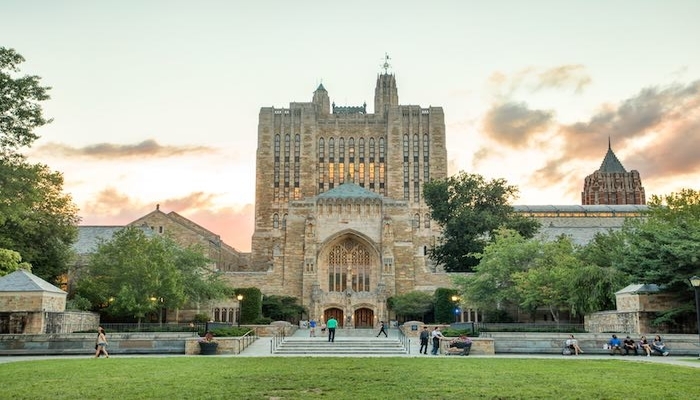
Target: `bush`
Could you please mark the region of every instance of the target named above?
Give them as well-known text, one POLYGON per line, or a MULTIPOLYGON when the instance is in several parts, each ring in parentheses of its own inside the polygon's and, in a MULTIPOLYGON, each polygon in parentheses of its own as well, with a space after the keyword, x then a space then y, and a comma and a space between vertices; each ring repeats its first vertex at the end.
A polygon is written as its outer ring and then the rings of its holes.
POLYGON ((193 319, 193 322, 200 323, 205 323, 209 321, 210 319, 209 315, 208 314, 200 313, 198 314, 196 314, 193 319))
POLYGON ((243 327, 227 327, 225 328, 218 328, 211 330, 212 334, 216 337, 239 337, 245 335, 250 329, 243 327))
POLYGON ((446 328, 441 331, 443 335, 443 336, 450 337, 458 337, 462 335, 473 337, 478 337, 479 335, 479 331, 473 332, 469 329, 460 329, 446 328))

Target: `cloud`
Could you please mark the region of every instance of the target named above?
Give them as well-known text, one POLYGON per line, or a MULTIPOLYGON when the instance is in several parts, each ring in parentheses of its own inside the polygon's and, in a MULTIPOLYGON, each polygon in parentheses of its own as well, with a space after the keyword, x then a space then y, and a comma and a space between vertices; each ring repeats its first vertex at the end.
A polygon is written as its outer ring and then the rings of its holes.
POLYGON ((241 251, 250 251, 252 234, 254 230, 254 204, 247 204, 236 207, 217 207, 214 202, 218 196, 212 193, 194 192, 182 197, 158 200, 148 203, 130 197, 114 188, 109 187, 101 191, 91 200, 85 203, 81 208, 80 215, 82 219, 81 225, 125 225, 153 211, 158 204, 162 212, 167 213, 173 211, 220 236, 225 243, 241 251))
POLYGON ((79 148, 59 143, 48 143, 37 148, 37 153, 42 154, 48 153, 48 154, 71 157, 81 156, 86 157, 102 159, 114 159, 140 157, 148 156, 151 157, 167 157, 180 156, 192 154, 213 153, 218 151, 213 148, 205 146, 162 146, 154 140, 150 139, 136 144, 122 144, 100 143, 79 148))
POLYGON ((591 84, 592 80, 586 70, 585 66, 578 64, 568 64, 549 68, 535 67, 528 67, 515 72, 511 74, 507 74, 499 71, 494 72, 488 79, 488 83, 499 91, 505 90, 504 97, 510 97, 516 92, 520 90, 525 90, 531 94, 537 92, 548 89, 557 89, 561 90, 572 88, 574 92, 578 94, 583 92, 584 88, 591 84))
POLYGON ((675 84, 664 88, 652 87, 643 89, 635 96, 622 101, 617 107, 608 106, 585 122, 580 122, 562 127, 561 132, 567 138, 564 157, 572 156, 585 157, 600 156, 601 145, 611 138, 614 143, 622 143, 640 138, 652 131, 656 132, 656 144, 675 141, 678 135, 688 133, 679 127, 696 124, 700 115, 700 80, 686 85, 675 84))
POLYGON ((581 93, 585 87, 589 85, 592 81, 586 72, 583 65, 578 64, 576 65, 566 65, 550 68, 538 73, 537 76, 539 83, 535 85, 534 90, 535 91, 548 88, 559 88, 574 87, 576 93, 581 93))
POLYGON ((581 190, 584 177, 596 170, 604 157, 609 137, 612 142, 612 148, 626 169, 640 171, 643 185, 646 179, 657 182, 672 181, 674 176, 700 173, 700 157, 696 151, 700 146, 700 80, 685 84, 675 84, 662 87, 649 87, 615 105, 607 105, 588 120, 560 126, 559 135, 564 143, 557 156, 549 159, 545 165, 535 172, 529 184, 543 187, 569 180, 570 191, 581 190), (571 175, 572 170, 589 160, 592 166, 580 176, 571 175), (620 157, 621 152, 626 157, 620 157))
POLYGON ((484 115, 483 130, 486 135, 502 144, 518 148, 528 145, 533 136, 548 129, 553 119, 554 114, 552 111, 536 110, 532 110, 523 102, 509 102, 501 104, 495 105, 484 115))

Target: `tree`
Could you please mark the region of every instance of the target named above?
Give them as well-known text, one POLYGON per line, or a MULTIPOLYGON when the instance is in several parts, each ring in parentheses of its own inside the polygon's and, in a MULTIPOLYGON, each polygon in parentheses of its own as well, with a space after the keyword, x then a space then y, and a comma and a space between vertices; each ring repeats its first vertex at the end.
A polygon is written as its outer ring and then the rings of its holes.
POLYGON ((71 255, 71 245, 77 236, 77 210, 70 196, 63 193, 63 178, 60 173, 51 171, 47 166, 39 164, 34 165, 27 163, 20 151, 23 147, 29 147, 38 137, 33 130, 51 121, 44 118, 40 102, 49 99, 48 88, 41 86, 39 76, 19 76, 19 66, 25 59, 14 50, 0 47, 0 247, 19 252, 25 261, 32 264, 34 274, 50 282, 58 284, 61 276, 66 273, 71 255))
POLYGON ((262 309, 263 316, 270 318, 274 321, 286 321, 290 322, 294 321, 303 314, 307 312, 306 308, 298 304, 298 298, 289 296, 270 295, 272 296, 263 296, 262 309))
POLYGON ((514 274, 522 271, 526 271, 534 266, 539 252, 539 242, 528 240, 513 230, 503 228, 494 232, 494 241, 485 247, 482 253, 475 255, 480 261, 473 274, 455 276, 453 280, 463 298, 471 305, 482 310, 489 311, 504 310, 519 307, 521 301, 521 294, 517 289, 514 274))
POLYGON ((40 102, 48 100, 50 87, 40 86, 40 77, 27 75, 20 77, 16 76, 19 71, 19 65, 26 60, 13 49, 0 47, 0 159, 4 160, 14 157, 18 148, 30 146, 38 137, 33 130, 52 121, 44 118, 40 102))
POLYGON ((487 181, 481 175, 461 173, 445 179, 427 182, 423 188, 426 204, 431 208, 431 218, 437 222, 443 230, 440 242, 429 251, 429 256, 449 272, 465 272, 472 271, 478 262, 474 254, 480 253, 493 237, 495 230, 501 227, 513 229, 525 237, 531 237, 537 232, 539 225, 536 220, 524 217, 515 213, 509 202, 516 198, 518 188, 509 185, 502 179, 487 181))
POLYGON ((424 320, 425 315, 433 309, 433 296, 428 293, 420 291, 414 291, 403 294, 394 296, 387 300, 391 310, 398 316, 402 316, 408 318, 417 318, 424 320))
POLYGON ((78 282, 78 293, 109 314, 116 316, 133 316, 139 323, 148 313, 156 313, 162 308, 178 308, 189 302, 194 302, 212 298, 223 297, 225 293, 225 285, 220 281, 218 276, 207 268, 211 261, 197 248, 182 248, 169 238, 162 236, 149 236, 138 227, 127 227, 114 234, 112 240, 100 243, 95 253, 90 256, 87 269, 78 282))
POLYGON ((553 241, 546 241, 536 238, 526 239, 513 230, 501 229, 496 232, 494 241, 486 246, 483 253, 478 255, 480 262, 474 274, 454 277, 455 283, 469 303, 483 310, 494 312, 506 310, 521 309, 531 314, 545 307, 555 322, 559 320, 559 311, 567 310, 574 316, 607 309, 614 303, 614 292, 625 285, 627 277, 616 269, 586 263, 581 255, 579 248, 573 245, 569 237, 563 236, 553 241))
POLYGON ((33 273, 45 280, 57 284, 66 272, 73 255, 71 247, 77 236, 78 211, 70 195, 63 193, 63 177, 61 173, 51 171, 47 166, 39 164, 29 164, 20 159, 0 160, 0 248, 10 249, 19 252, 24 260, 33 266, 33 273))
POLYGON ((669 311, 657 318, 656 323, 665 322, 673 324, 692 319, 694 293, 688 281, 690 277, 700 275, 700 192, 690 189, 684 189, 678 192, 663 196, 653 196, 649 203, 649 210, 645 218, 626 221, 623 229, 624 239, 623 250, 625 256, 617 267, 634 278, 639 283, 652 283, 660 285, 663 291, 676 294, 677 299, 685 305, 669 311))
POLYGON ((15 271, 19 269, 23 269, 31 271, 31 264, 21 261, 21 256, 18 252, 6 249, 0 248, 0 277, 6 275, 15 271))

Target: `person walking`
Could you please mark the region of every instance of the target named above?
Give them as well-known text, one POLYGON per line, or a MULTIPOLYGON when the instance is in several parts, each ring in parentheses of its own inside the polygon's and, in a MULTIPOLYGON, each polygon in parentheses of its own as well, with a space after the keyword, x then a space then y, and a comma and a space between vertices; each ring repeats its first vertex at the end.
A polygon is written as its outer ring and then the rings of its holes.
POLYGON ((98 335, 96 341, 96 347, 95 358, 98 358, 102 352, 105 356, 109 359, 109 355, 106 349, 107 341, 105 332, 103 328, 102 327, 98 327, 98 335))
POLYGON ((309 323, 309 330, 310 328, 309 336, 312 337, 316 337, 316 321, 313 319, 311 319, 309 323))
POLYGON ((431 352, 432 355, 437 355, 439 351, 440 345, 440 339, 445 336, 443 336, 441 332, 439 327, 435 327, 431 334, 432 340, 432 347, 433 345, 431 352))
POLYGON ((328 333, 328 341, 330 342, 334 342, 337 325, 337 320, 333 317, 331 317, 327 322, 326 327, 327 325, 328 333))
POLYGON ((387 333, 385 329, 385 325, 384 321, 380 321, 380 330, 376 337, 379 337, 382 333, 386 336, 384 337, 388 337, 387 333))
POLYGON ((420 332, 419 340, 420 338, 420 343, 419 354, 421 353, 427 355, 428 344, 430 335, 430 333, 427 326, 423 326, 423 331, 420 332))

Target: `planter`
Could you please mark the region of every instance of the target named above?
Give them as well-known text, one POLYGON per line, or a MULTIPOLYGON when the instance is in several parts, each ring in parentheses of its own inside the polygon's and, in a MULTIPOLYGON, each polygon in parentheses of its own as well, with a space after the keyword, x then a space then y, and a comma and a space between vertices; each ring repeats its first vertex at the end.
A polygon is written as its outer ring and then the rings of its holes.
POLYGON ((199 342, 200 350, 200 354, 203 355, 214 355, 217 353, 218 343, 214 342, 199 342))

